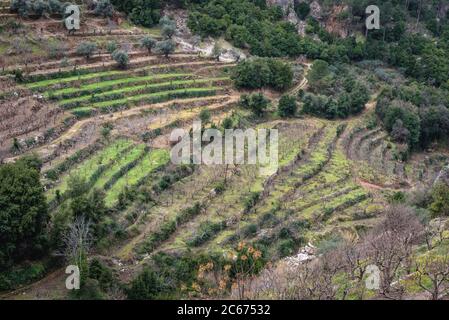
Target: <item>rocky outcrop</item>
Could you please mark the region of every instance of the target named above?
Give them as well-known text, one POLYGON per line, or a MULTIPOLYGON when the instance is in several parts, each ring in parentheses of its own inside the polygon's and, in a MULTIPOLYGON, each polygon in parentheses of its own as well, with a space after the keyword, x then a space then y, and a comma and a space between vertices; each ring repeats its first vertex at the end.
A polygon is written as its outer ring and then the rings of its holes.
POLYGON ((268 0, 266 1, 267 5, 272 6, 276 5, 281 7, 285 15, 288 15, 290 8, 294 8, 294 0, 268 0))

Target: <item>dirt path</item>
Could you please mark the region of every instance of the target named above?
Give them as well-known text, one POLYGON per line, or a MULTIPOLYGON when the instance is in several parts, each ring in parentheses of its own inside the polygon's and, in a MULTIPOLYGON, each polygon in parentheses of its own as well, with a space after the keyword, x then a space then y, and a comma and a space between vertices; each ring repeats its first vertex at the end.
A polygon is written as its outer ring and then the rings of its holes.
POLYGON ((308 81, 307 76, 313 64, 310 62, 303 63, 306 67, 304 71, 304 77, 302 81, 296 86, 289 91, 288 94, 296 96, 300 90, 305 88, 308 84, 308 81))
POLYGON ((65 280, 67 276, 65 273, 63 267, 51 273, 44 278, 36 282, 18 289, 11 292, 0 295, 0 300, 27 300, 31 299, 44 300, 59 299, 63 298, 67 296, 68 291, 65 287, 65 280))

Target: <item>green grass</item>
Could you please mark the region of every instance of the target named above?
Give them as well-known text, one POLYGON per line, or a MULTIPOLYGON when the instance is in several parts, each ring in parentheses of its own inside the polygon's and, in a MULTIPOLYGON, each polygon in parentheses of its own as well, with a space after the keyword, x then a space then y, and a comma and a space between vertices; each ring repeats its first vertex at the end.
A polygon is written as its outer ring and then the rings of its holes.
POLYGON ((135 72, 124 73, 126 72, 114 70, 99 72, 88 73, 74 76, 64 77, 66 78, 51 79, 33 82, 24 85, 30 89, 35 89, 43 87, 47 87, 53 85, 61 83, 67 83, 82 80, 87 80, 96 78, 101 77, 110 76, 120 74, 129 75, 135 72))
POLYGON ((59 190, 62 195, 66 190, 67 192, 69 177, 72 176, 78 176, 87 180, 102 166, 108 165, 117 158, 120 154, 122 152, 131 146, 132 142, 124 139, 120 139, 115 141, 104 149, 100 151, 87 160, 82 163, 78 166, 68 172, 64 177, 60 184, 55 187, 51 189, 47 192, 47 196, 50 200, 54 198, 56 190, 59 190))
POLYGON ((113 175, 119 172, 121 168, 134 161, 138 159, 142 154, 145 150, 145 144, 140 144, 125 154, 124 156, 115 158, 112 162, 112 165, 104 172, 101 175, 92 188, 104 189, 105 185, 113 175))
POLYGON ((115 100, 103 102, 94 104, 90 107, 81 107, 70 109, 71 113, 80 118, 88 117, 91 116, 94 111, 97 110, 103 113, 108 113, 112 111, 116 111, 116 108, 120 106, 125 106, 129 107, 130 102, 136 103, 144 101, 149 104, 164 102, 174 99, 182 99, 195 98, 215 95, 217 90, 222 89, 217 87, 210 87, 206 88, 195 88, 174 90, 136 96, 131 99, 127 98, 115 100))
POLYGON ((162 149, 157 149, 159 150, 154 150, 149 153, 133 168, 129 171, 115 183, 107 193, 105 201, 107 206, 112 206, 116 202, 121 191, 127 186, 135 186, 144 178, 149 174, 169 161, 169 151, 162 149))
POLYGON ((103 81, 90 84, 82 85, 79 87, 70 87, 52 91, 52 90, 44 92, 47 98, 51 94, 57 96, 59 95, 75 93, 86 90, 86 91, 106 88, 113 87, 119 84, 134 84, 144 82, 149 82, 153 80, 164 79, 168 79, 172 78, 174 79, 192 76, 192 74, 186 73, 170 73, 166 74, 161 74, 144 76, 140 77, 136 76, 111 80, 103 81))
MULTIPOLYGON (((148 84, 136 86, 129 86, 105 92, 100 94, 96 94, 95 97, 107 97, 108 95, 121 94, 131 93, 136 91, 143 90, 149 88, 165 88, 172 85, 174 86, 179 85, 187 85, 199 83, 204 83, 225 80, 229 78, 224 77, 222 78, 199 79, 195 80, 181 80, 166 82, 147 85, 148 84)), ((62 105, 69 104, 77 102, 84 102, 89 103, 89 98, 91 100, 92 94, 91 94, 69 99, 61 100, 59 103, 62 105)))

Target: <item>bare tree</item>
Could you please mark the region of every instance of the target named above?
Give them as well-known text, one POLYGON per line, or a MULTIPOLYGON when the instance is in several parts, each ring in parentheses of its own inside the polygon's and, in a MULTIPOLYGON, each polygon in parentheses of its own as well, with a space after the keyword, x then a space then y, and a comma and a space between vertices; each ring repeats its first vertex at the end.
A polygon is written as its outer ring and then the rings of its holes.
POLYGON ((74 222, 70 225, 67 231, 63 234, 62 239, 64 246, 64 250, 62 253, 68 263, 73 263, 81 268, 81 267, 85 261, 93 243, 93 238, 91 232, 91 224, 90 220, 86 220, 85 216, 80 216, 75 218, 74 222))
POLYGON ((402 296, 402 289, 399 284, 392 286, 393 282, 398 279, 400 267, 404 267, 408 273, 411 269, 411 257, 413 245, 417 244, 421 238, 423 232, 423 228, 417 217, 413 214, 413 209, 405 206, 392 206, 387 210, 385 220, 372 230, 366 239, 367 253, 373 263, 378 267, 381 272, 381 276, 380 293, 387 298, 396 298, 402 296))
MULTIPOLYGON (((344 268, 348 276, 351 281, 355 282, 355 286, 360 290, 358 290, 359 298, 363 299, 366 287, 366 286, 363 280, 366 273, 368 264, 367 262, 366 247, 363 243, 359 244, 348 241, 342 245, 342 247, 338 250, 338 254, 342 262, 344 268)), ((347 291, 351 288, 349 287, 344 290, 344 298, 346 297, 347 291)))
POLYGON ((429 251, 433 249, 437 244, 441 244, 447 237, 445 232, 447 228, 445 219, 439 218, 434 220, 433 220, 426 226, 425 231, 425 237, 427 248, 429 251))
POLYGON ((420 261, 417 264, 415 275, 415 281, 422 289, 431 294, 432 300, 437 300, 442 298, 449 293, 449 256, 446 254, 445 256, 429 255, 426 256, 420 261))

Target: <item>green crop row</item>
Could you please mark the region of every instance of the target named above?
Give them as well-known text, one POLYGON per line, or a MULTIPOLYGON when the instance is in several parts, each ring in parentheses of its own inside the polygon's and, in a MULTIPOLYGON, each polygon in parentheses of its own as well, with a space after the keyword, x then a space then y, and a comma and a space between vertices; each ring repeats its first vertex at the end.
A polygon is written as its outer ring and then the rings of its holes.
POLYGON ((140 184, 142 179, 144 179, 150 174, 162 166, 169 162, 169 151, 162 149, 157 150, 153 150, 144 156, 134 167, 129 170, 117 180, 112 184, 108 187, 110 188, 107 192, 105 201, 107 206, 112 206, 117 200, 121 191, 123 191, 125 187, 133 187, 140 184))
POLYGON ((118 89, 95 95, 77 97, 60 101, 60 106, 66 109, 70 109, 82 106, 82 104, 103 102, 106 101, 123 99, 127 96, 134 94, 135 95, 140 95, 152 93, 156 93, 162 91, 171 91, 179 89, 186 89, 191 87, 191 85, 206 85, 213 82, 226 80, 228 78, 213 78, 209 79, 189 80, 182 80, 159 83, 155 84, 125 87, 118 89))
POLYGON ((165 102, 174 99, 213 96, 222 88, 214 87, 209 87, 207 88, 198 88, 182 89, 176 90, 136 96, 113 101, 104 102, 93 104, 93 107, 83 107, 72 109, 71 113, 79 118, 89 117, 96 111, 103 113, 115 112, 121 108, 127 109, 140 104, 151 104, 165 102))
POLYGON ((96 82, 76 87, 72 86, 67 88, 46 91, 45 96, 53 100, 60 100, 74 98, 86 95, 90 95, 110 91, 131 85, 135 85, 157 83, 168 79, 175 80, 183 79, 189 77, 193 77, 193 75, 186 73, 170 73, 168 74, 163 74, 140 76, 134 76, 110 80, 96 82))
POLYGON ((63 178, 60 184, 56 186, 47 192, 47 196, 51 201, 55 198, 57 189, 60 194, 65 193, 68 187, 69 176, 77 176, 88 181, 92 181, 94 177, 98 175, 97 171, 98 172, 104 170, 104 168, 111 164, 113 160, 119 156, 123 152, 129 149, 133 145, 129 140, 119 139, 109 146, 99 152, 93 156, 89 159, 85 161, 75 168, 69 171, 67 176, 63 178))

